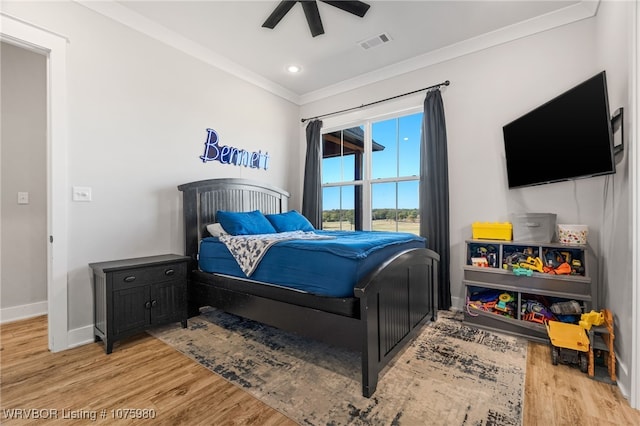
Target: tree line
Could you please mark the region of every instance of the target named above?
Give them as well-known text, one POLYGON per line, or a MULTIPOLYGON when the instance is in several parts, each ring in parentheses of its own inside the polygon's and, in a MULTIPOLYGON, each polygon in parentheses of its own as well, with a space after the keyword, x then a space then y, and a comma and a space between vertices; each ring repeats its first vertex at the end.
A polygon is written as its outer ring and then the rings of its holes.
MULTIPOLYGON (((418 209, 403 209, 381 208, 381 209, 372 209, 372 220, 383 220, 417 222, 419 219, 419 214, 418 209)), ((347 210, 335 209, 323 211, 323 222, 335 222, 346 221, 353 224, 355 212, 354 209, 347 210)))

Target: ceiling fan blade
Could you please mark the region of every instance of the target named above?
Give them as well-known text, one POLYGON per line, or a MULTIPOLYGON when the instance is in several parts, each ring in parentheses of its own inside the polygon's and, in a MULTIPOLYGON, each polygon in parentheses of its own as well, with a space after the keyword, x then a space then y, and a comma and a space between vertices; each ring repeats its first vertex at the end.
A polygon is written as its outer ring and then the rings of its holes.
POLYGON ((324 30, 319 12, 316 1, 301 1, 302 6, 310 29, 312 36, 315 37, 320 34, 324 34, 324 30))
POLYGON ((325 3, 329 4, 340 9, 358 16, 363 18, 371 6, 370 5, 361 1, 330 1, 320 0, 325 3))
POLYGON ((296 3, 296 1, 282 0, 262 25, 262 27, 273 29, 296 3))

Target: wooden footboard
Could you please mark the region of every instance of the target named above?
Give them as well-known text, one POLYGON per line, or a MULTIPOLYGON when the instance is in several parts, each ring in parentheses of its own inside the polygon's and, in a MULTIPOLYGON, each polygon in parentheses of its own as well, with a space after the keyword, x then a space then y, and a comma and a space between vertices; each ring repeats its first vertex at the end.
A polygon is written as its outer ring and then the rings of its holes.
POLYGON ((381 266, 355 288, 355 294, 361 301, 360 305, 363 330, 362 353, 362 387, 364 397, 370 397, 375 392, 380 372, 391 359, 418 334, 422 325, 429 320, 435 321, 437 316, 437 272, 439 255, 428 249, 412 249, 399 254, 381 266))
POLYGON ((189 298, 194 307, 209 306, 310 338, 361 352, 362 366, 362 392, 365 397, 371 397, 376 389, 380 371, 419 333, 425 322, 437 320, 437 272, 439 255, 429 249, 410 249, 396 255, 380 266, 359 283, 355 289, 355 294, 359 301, 359 317, 345 316, 290 302, 274 295, 259 295, 242 289, 232 290, 224 283, 233 282, 234 278, 212 274, 205 280, 208 274, 193 273, 189 285, 189 298))

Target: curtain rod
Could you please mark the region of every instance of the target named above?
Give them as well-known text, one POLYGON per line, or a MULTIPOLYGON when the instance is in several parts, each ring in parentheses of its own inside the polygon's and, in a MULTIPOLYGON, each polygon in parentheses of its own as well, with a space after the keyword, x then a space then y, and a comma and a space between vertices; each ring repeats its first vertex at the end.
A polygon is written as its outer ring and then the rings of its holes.
POLYGON ((312 120, 337 114, 354 110, 366 107, 398 98, 434 88, 438 88, 441 86, 446 86, 450 85, 450 80, 443 81, 444 82, 427 87, 409 92, 391 97, 373 102, 355 107, 333 112, 320 115, 314 117, 306 118, 302 118, 301 121, 303 123, 308 120, 312 120))

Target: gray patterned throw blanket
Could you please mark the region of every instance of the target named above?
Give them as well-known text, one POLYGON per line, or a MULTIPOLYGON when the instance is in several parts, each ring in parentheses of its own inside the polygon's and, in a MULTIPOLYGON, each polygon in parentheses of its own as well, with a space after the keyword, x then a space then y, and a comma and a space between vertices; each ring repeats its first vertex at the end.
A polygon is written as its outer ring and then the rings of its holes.
POLYGON ((279 242, 289 240, 303 239, 308 240, 332 239, 336 238, 332 236, 319 235, 312 232, 295 231, 272 234, 246 235, 235 236, 227 235, 220 235, 219 240, 224 243, 235 259, 240 267, 247 277, 250 277, 270 247, 279 242))

